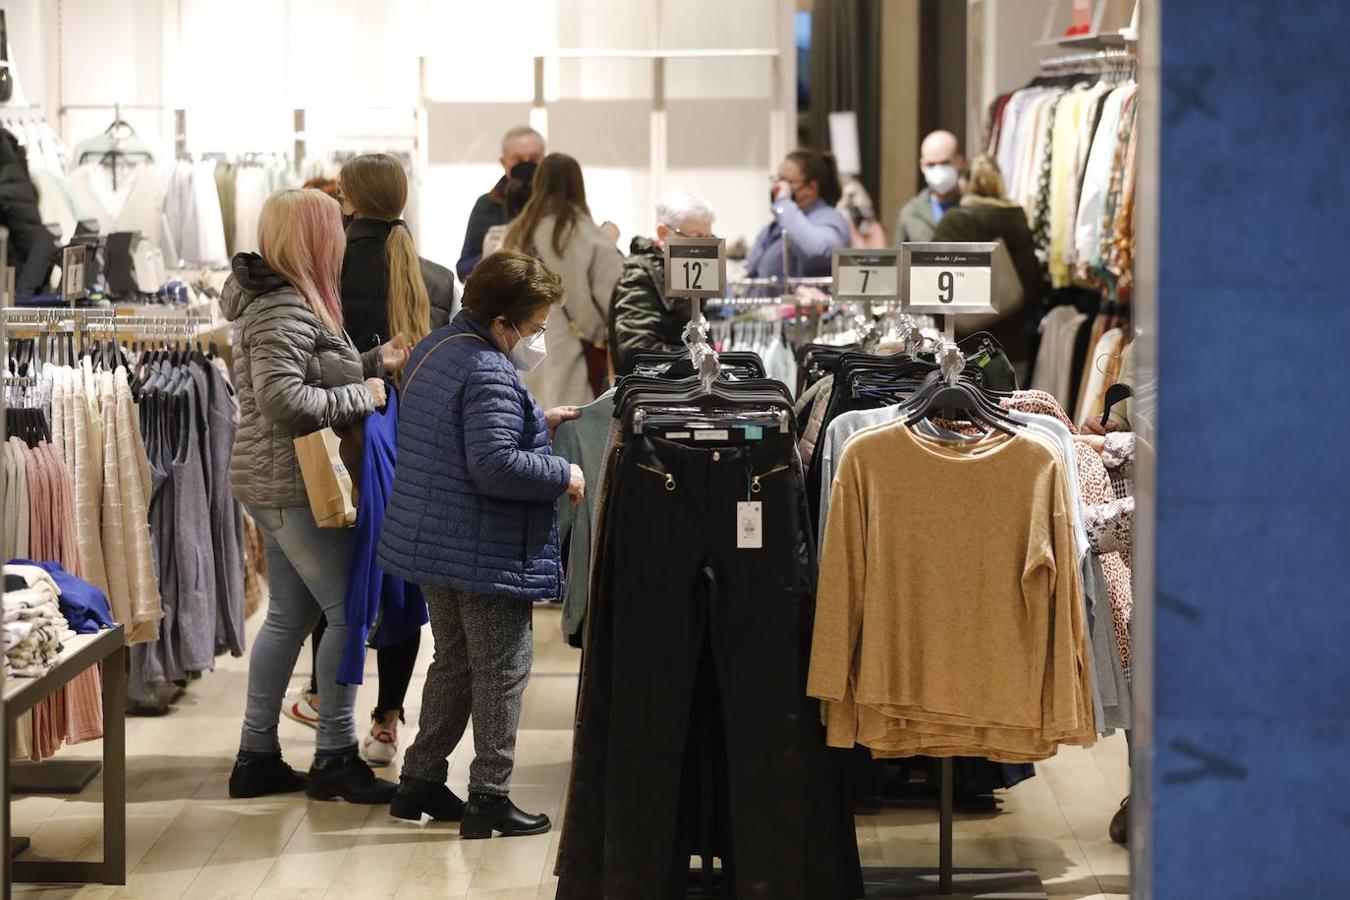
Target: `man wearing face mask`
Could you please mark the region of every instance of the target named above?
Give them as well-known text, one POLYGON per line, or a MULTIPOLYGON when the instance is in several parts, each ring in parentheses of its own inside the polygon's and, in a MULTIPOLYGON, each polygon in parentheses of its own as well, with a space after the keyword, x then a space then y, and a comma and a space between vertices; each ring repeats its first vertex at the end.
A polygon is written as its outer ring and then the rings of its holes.
POLYGON ((896 227, 897 242, 932 242, 935 229, 948 210, 957 206, 961 199, 960 175, 967 165, 955 135, 948 131, 938 130, 929 134, 921 143, 920 164, 926 186, 902 208, 896 227))
POLYGON ((461 281, 465 281, 483 256, 484 240, 489 230, 495 226, 507 225, 511 218, 507 208, 506 190, 514 167, 523 162, 537 164, 541 162, 546 152, 544 136, 530 126, 517 126, 506 133, 502 140, 500 161, 504 173, 492 190, 478 198, 470 215, 460 258, 456 265, 456 271, 461 281))
POLYGON ((532 601, 559 599, 562 575, 555 502, 564 495, 577 504, 586 491, 582 469, 554 453, 551 438, 559 423, 579 416, 575 407, 541 411, 519 376, 545 359, 544 335, 551 309, 563 302, 563 280, 531 255, 505 249, 483 259, 466 282, 462 309, 449 324, 429 334, 406 363, 400 405, 399 454, 379 552, 382 568, 424 586, 436 651, 424 685, 419 733, 407 752, 391 814, 409 820, 460 821, 461 839, 540 834, 552 827, 547 815, 521 811, 508 799, 522 699, 532 662, 532 601), (448 760, 473 718, 475 757, 469 771, 467 802, 447 786, 448 760))

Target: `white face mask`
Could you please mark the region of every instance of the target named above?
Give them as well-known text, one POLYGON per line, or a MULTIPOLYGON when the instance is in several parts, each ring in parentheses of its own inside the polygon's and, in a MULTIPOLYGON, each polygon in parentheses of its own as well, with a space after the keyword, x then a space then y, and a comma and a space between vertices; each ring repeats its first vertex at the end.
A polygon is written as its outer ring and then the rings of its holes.
POLYGON ((509 352, 508 356, 517 370, 523 372, 529 372, 535 369, 542 363, 546 355, 545 334, 542 330, 534 333, 529 339, 525 339, 513 324, 519 339, 509 352))
POLYGON ((948 195, 956 188, 958 180, 958 171, 948 163, 942 163, 923 168, 923 173, 928 187, 935 193, 941 195, 948 195))

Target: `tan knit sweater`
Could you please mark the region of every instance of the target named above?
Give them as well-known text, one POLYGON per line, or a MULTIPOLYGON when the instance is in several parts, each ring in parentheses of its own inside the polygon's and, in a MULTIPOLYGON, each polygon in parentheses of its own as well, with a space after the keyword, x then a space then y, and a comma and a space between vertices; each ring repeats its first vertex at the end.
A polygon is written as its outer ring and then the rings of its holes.
POLYGON ((859 432, 846 444, 835 478, 821 564, 808 694, 828 702, 824 712, 831 746, 852 746, 855 739, 881 755, 978 755, 1009 762, 1032 761, 1053 755, 1059 743, 1088 744, 1094 739, 1082 591, 1074 548, 1065 462, 1053 444, 1031 433, 952 443, 923 438, 899 422, 859 432))

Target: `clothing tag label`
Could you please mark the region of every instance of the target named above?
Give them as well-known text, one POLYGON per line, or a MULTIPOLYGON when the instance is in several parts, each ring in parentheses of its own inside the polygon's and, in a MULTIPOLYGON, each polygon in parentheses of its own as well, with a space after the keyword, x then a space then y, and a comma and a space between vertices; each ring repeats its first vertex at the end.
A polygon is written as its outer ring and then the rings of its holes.
POLYGON ((741 426, 744 434, 744 439, 748 441, 757 441, 763 439, 763 426, 741 426))
POLYGON ((737 503, 737 549, 762 549, 763 543, 762 520, 762 501, 742 501, 737 503))
POLYGON ((992 360, 991 356, 987 353, 981 355, 981 357, 978 362, 979 369, 987 367, 992 360))
POLYGON ((724 429, 718 429, 714 430, 700 430, 693 433, 694 440, 699 441, 725 441, 729 440, 730 436, 728 431, 724 429))
POLYGON ((687 431, 673 431, 665 433, 665 438, 671 440, 687 440, 691 438, 691 433, 687 431))

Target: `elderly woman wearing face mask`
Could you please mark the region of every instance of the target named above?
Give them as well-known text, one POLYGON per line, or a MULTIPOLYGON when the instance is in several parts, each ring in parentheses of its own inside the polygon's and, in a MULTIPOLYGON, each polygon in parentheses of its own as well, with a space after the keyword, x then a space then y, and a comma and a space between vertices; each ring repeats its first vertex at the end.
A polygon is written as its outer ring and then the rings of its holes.
POLYGON ((508 799, 522 699, 532 662, 532 602, 559 598, 561 568, 555 501, 564 494, 579 503, 585 490, 581 468, 552 453, 551 434, 561 421, 578 416, 574 407, 542 412, 519 376, 542 363, 550 311, 563 301, 563 280, 531 255, 500 250, 479 262, 465 285, 462 311, 446 326, 431 333, 415 350, 405 366, 398 436, 399 454, 379 552, 383 570, 424 586, 436 652, 425 682, 418 734, 406 755, 391 813, 416 822, 425 814, 442 821, 461 821, 460 838, 540 834, 551 828, 547 815, 522 812, 508 799), (470 769, 467 804, 446 785, 449 758, 473 718, 475 757, 470 769))

